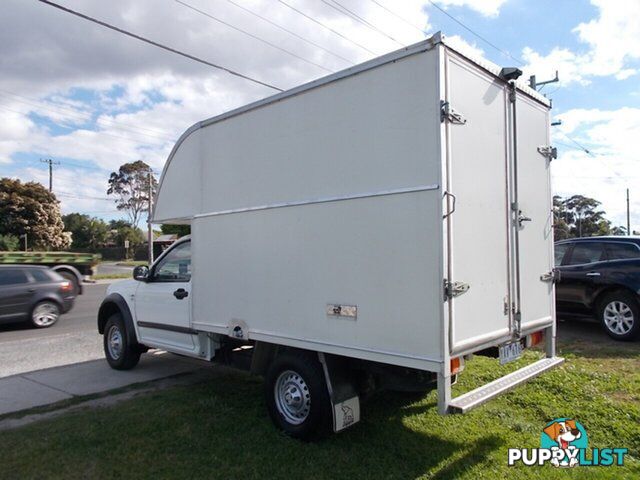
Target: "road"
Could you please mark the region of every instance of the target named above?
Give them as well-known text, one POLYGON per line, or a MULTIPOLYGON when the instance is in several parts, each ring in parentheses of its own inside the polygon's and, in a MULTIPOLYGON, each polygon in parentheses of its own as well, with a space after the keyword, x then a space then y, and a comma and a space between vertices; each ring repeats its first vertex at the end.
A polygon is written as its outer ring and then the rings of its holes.
POLYGON ((102 336, 98 334, 96 319, 98 307, 104 297, 107 285, 85 285, 84 294, 77 298, 74 308, 68 313, 62 316, 56 325, 45 329, 35 329, 23 324, 0 325, 0 378, 25 372, 103 358, 102 345, 102 336))

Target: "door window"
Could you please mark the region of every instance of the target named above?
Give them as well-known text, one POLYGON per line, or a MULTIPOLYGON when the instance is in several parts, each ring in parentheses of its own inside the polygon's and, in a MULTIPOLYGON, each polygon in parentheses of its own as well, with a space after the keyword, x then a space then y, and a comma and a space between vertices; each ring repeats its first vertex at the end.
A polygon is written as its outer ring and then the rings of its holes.
POLYGON ((161 260, 155 268, 153 277, 153 281, 166 282, 190 282, 191 274, 190 240, 175 247, 167 253, 165 257, 161 260))
POLYGON ((608 257, 610 260, 631 259, 640 258, 640 248, 636 245, 632 243, 612 242, 607 244, 608 257))
POLYGON ((577 265, 597 262, 605 259, 604 245, 600 242, 580 242, 575 244, 568 265, 577 265))
POLYGON ((554 260, 555 266, 559 266, 562 265, 562 261, 570 245, 569 243, 563 243, 565 244, 561 244, 555 245, 554 250, 554 254, 555 258, 554 260))
POLYGON ((23 270, 15 269, 0 269, 0 285, 9 285, 24 284, 28 283, 28 278, 23 270))

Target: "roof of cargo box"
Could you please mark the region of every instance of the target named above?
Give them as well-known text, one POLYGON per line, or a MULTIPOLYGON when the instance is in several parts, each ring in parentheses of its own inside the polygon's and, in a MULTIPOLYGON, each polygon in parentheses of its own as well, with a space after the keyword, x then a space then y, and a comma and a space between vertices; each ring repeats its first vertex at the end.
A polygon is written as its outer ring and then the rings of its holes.
MULTIPOLYGON (((187 139, 200 129, 224 120, 262 107, 336 81, 406 57, 430 50, 440 44, 446 46, 448 51, 453 51, 492 75, 497 79, 501 79, 500 74, 501 67, 486 60, 462 51, 451 45, 441 32, 437 32, 428 39, 321 78, 207 119, 195 123, 180 136, 169 155, 162 172, 153 210, 153 223, 189 224, 192 218, 199 213, 194 205, 199 204, 194 197, 195 190, 187 178, 179 179, 185 176, 185 169, 171 168, 173 159, 180 148, 195 148, 188 145, 187 139), (167 177, 176 180, 168 182, 167 177)), ((522 82, 516 81, 515 85, 518 90, 547 107, 551 106, 550 100, 522 82)), ((193 158, 200 158, 197 154, 193 158)))

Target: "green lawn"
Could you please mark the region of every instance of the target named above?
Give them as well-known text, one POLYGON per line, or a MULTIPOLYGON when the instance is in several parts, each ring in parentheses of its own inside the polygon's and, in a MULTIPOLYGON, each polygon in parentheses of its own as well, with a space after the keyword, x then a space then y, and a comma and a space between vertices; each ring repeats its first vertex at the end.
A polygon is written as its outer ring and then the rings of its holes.
MULTIPOLYGON (((273 428, 263 406, 261 381, 244 374, 223 372, 212 382, 186 387, 179 387, 131 400, 100 411, 86 410, 0 434, 0 478, 199 478, 376 479, 380 478, 543 479, 640 478, 640 343, 616 344, 589 326, 592 338, 569 334, 559 350, 567 359, 567 364, 463 416, 437 416, 435 391, 417 400, 390 393, 379 394, 363 406, 363 421, 355 427, 319 443, 303 443, 285 437, 273 428), (625 467, 578 467, 570 470, 551 467, 507 467, 507 448, 539 447, 540 432, 546 422, 556 417, 575 417, 588 431, 591 447, 628 447, 625 467)), ((491 359, 475 358, 461 377, 456 393, 468 390, 505 372, 491 359)), ((533 352, 511 369, 536 356, 533 352)))

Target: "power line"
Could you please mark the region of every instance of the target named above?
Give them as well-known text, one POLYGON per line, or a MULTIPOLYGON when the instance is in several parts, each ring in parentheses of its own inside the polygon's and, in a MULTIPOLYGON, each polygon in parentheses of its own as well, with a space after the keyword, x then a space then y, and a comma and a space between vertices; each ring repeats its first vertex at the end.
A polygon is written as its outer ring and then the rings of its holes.
POLYGON ((248 13, 258 18, 303 41, 324 51, 329 54, 334 56, 352 65, 356 63, 320 45, 312 41, 301 36, 296 33, 269 19, 239 4, 232 0, 226 0, 227 2, 248 13))
POLYGON ((89 21, 130 37, 154 46, 197 62, 226 72, 232 75, 275 90, 280 92, 285 90, 280 88, 225 67, 208 61, 187 53, 178 50, 133 33, 110 24, 84 14, 47 0, 36 0, 40 2, 89 21))
MULTIPOLYGON (((35 106, 41 109, 50 111, 52 112, 70 116, 86 122, 92 122, 91 114, 88 118, 81 112, 75 111, 69 108, 64 108, 63 106, 51 105, 35 100, 27 99, 29 97, 25 97, 0 90, 0 94, 3 94, 7 93, 16 97, 14 100, 25 104, 35 106), (60 113, 66 110, 69 113, 60 113)), ((121 125, 114 121, 107 119, 98 118, 94 121, 98 124, 106 123, 107 126, 133 133, 137 135, 142 135, 159 140, 175 142, 175 138, 171 138, 167 136, 160 137, 160 136, 149 133, 133 130, 137 127, 121 125)))
POLYGON ((421 33, 425 35, 429 34, 424 30, 411 22, 400 15, 396 13, 380 3, 376 0, 369 0, 381 8, 402 21, 408 25, 419 31, 421 33))
POLYGON ((595 154, 585 147, 570 137, 566 134, 564 132, 560 131, 559 133, 564 136, 567 140, 571 141, 574 144, 581 150, 585 152, 587 154, 595 158, 595 154))
POLYGON ((283 0, 278 0, 278 2, 302 16, 310 20, 338 36, 348 41, 362 49, 376 56, 376 53, 364 46, 356 42, 350 38, 344 35, 330 27, 319 21, 307 14, 287 3, 283 0))
POLYGON ((362 17, 346 7, 342 4, 335 0, 331 0, 331 4, 328 0, 321 0, 321 2, 346 16, 351 17, 371 30, 382 35, 387 38, 391 40, 397 44, 404 47, 405 45, 394 38, 362 17))
POLYGON ((521 65, 525 65, 525 62, 516 57, 512 56, 508 51, 502 49, 496 45, 467 26, 455 17, 439 6, 433 1, 429 0, 429 3, 434 7, 475 36, 480 39, 493 48, 517 62, 521 65))
POLYGON ((269 46, 285 53, 309 64, 317 67, 329 73, 334 73, 334 70, 329 69, 313 61, 307 59, 260 37, 237 27, 216 17, 181 0, 173 0, 177 3, 215 21, 239 32, 263 43, 269 46))

